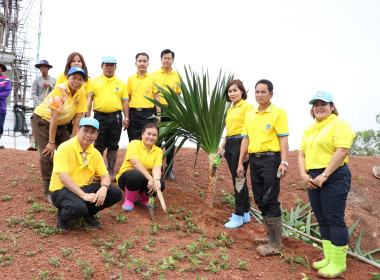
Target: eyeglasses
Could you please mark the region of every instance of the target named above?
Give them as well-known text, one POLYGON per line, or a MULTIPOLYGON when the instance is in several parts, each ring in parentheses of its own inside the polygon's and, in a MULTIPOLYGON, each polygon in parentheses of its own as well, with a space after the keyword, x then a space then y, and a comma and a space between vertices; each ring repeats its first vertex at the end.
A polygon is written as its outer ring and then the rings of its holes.
POLYGON ((87 166, 88 168, 87 158, 86 160, 86 155, 83 151, 83 153, 81 153, 82 159, 83 157, 83 162, 86 168, 87 166))

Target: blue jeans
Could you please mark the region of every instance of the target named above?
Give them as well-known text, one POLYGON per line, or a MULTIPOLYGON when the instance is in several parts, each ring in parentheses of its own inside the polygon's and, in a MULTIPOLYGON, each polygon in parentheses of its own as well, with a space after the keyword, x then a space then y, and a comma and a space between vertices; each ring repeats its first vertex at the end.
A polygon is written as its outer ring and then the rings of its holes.
POLYGON ((3 133, 3 129, 5 120, 6 113, 0 113, 0 135, 4 134, 3 133))
MULTIPOLYGON (((347 165, 343 165, 330 175, 326 182, 321 187, 314 190, 308 190, 309 198, 312 208, 319 224, 322 239, 331 241, 334 246, 344 246, 348 244, 348 231, 344 219, 346 202, 351 183, 351 173, 347 165)), ((321 174, 325 169, 315 169, 313 170, 309 170, 308 174, 313 178, 314 178, 321 174)))

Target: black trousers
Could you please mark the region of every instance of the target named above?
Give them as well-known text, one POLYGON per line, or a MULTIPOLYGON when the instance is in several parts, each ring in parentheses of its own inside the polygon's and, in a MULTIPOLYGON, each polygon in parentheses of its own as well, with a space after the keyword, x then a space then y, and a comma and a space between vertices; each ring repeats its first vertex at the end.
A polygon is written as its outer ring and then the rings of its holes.
MULTIPOLYGON (((128 191, 139 191, 140 193, 143 191, 148 192, 148 187, 147 189, 148 181, 141 172, 135 169, 133 169, 125 172, 119 177, 118 182, 119 187, 124 191, 126 187, 128 191)), ((161 185, 161 191, 163 192, 165 188, 165 183, 163 179, 161 177, 160 181, 161 185)))
MULTIPOLYGON (((242 138, 239 139, 227 139, 225 147, 225 157, 227 161, 232 177, 233 184, 233 188, 235 193, 235 200, 236 210, 235 214, 238 215, 243 216, 245 212, 249 212, 250 208, 250 204, 249 193, 246 179, 240 194, 235 187, 235 180, 237 176, 237 171, 240 153, 240 147, 242 140, 242 138)), ((249 164, 248 160, 244 165, 245 170, 244 177, 246 177, 247 170, 249 164)))
POLYGON ((260 210, 263 216, 272 217, 277 217, 281 216, 281 212, 280 203, 278 200, 280 189, 280 180, 277 176, 277 171, 279 166, 281 162, 281 154, 276 154, 272 156, 258 157, 254 157, 250 154, 250 162, 251 180, 254 197, 255 202, 260 210))
POLYGON ((94 118, 99 121, 99 135, 96 140, 94 144, 95 148, 100 152, 103 153, 106 148, 110 150, 118 150, 119 147, 118 144, 120 140, 122 125, 123 120, 121 111, 117 112, 114 112, 113 115, 110 115, 99 112, 94 112, 94 118))
POLYGON ((155 109, 144 109, 144 111, 137 111, 133 108, 130 108, 130 111, 129 116, 130 122, 129 126, 127 130, 128 134, 129 142, 136 139, 141 140, 141 134, 143 129, 146 124, 155 122, 153 118, 150 119, 155 112, 155 109))
MULTIPOLYGON (((168 166, 174 157, 175 151, 175 146, 173 146, 173 147, 167 155, 166 158, 166 163, 168 166)), ((174 142, 173 140, 169 140, 170 138, 173 134, 170 134, 162 141, 165 142, 169 145, 167 147, 169 148, 174 142)), ((164 122, 171 121, 171 119, 167 117, 161 117, 161 122, 164 122)), ((171 169, 173 166, 172 164, 171 169)))
MULTIPOLYGON (((122 193, 119 188, 114 186, 110 186, 110 188, 107 192, 107 194, 103 205, 99 206, 95 206, 95 203, 86 202, 78 196, 65 187, 57 191, 52 192, 51 196, 53 203, 58 209, 61 213, 62 218, 67 221, 73 219, 77 219, 83 217, 95 215, 98 212, 115 204, 120 201, 122 197, 122 193)), ((81 188, 84 192, 89 193, 96 193, 100 188, 102 186, 98 183, 93 183, 93 184, 85 186, 81 188)))

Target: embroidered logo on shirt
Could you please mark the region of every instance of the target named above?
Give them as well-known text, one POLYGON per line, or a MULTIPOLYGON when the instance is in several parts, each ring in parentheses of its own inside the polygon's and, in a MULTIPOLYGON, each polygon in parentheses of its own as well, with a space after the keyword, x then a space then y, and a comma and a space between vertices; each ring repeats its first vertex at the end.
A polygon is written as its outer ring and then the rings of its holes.
POLYGON ((329 130, 329 126, 325 127, 323 131, 327 133, 329 130))
POLYGON ((77 96, 74 101, 74 105, 77 106, 79 104, 79 100, 77 96))
POLYGON ((240 114, 238 113, 240 112, 238 108, 235 112, 235 114, 240 114))
POLYGON ((269 131, 271 129, 271 125, 270 124, 266 124, 265 129, 269 131))
POLYGON ((116 92, 119 92, 119 87, 117 87, 115 88, 116 92))

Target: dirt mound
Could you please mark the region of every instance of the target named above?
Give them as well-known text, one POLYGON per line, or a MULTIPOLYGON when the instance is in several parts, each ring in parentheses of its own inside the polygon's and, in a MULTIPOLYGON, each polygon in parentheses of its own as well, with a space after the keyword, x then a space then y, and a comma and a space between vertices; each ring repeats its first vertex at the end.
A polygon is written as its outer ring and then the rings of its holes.
MULTIPOLYGON (((133 212, 122 212, 120 203, 114 207, 101 212, 99 220, 104 226, 95 232, 80 221, 71 222, 71 232, 63 235, 55 233, 56 209, 43 201, 38 159, 38 153, 8 149, 0 150, 0 207, 1 211, 0 232, 0 251, 1 279, 78 279, 85 277, 96 279, 187 279, 205 278, 210 279, 302 279, 301 272, 312 278, 317 278, 316 272, 294 261, 297 257, 306 256, 311 263, 321 257, 321 250, 301 241, 284 237, 283 242, 286 246, 283 256, 260 257, 256 251, 252 239, 265 233, 264 227, 254 220, 235 230, 229 230, 223 227, 233 209, 221 202, 222 191, 232 192, 231 176, 224 159, 218 170, 217 193, 213 209, 206 206, 203 198, 207 185, 208 160, 204 152, 200 152, 197 165, 194 169, 195 149, 183 148, 176 158, 174 170, 177 180, 168 183, 164 196, 170 213, 166 216, 156 202, 155 221, 151 221, 147 210, 137 204, 133 212)), ((352 172, 352 187, 347 203, 346 220, 349 228, 360 218, 359 225, 353 237, 355 241, 361 229, 363 233, 361 250, 366 252, 380 247, 379 228, 380 211, 378 206, 380 181, 372 175, 372 166, 380 164, 379 158, 350 157, 349 165, 352 172)), ((290 152, 290 172, 282 182, 280 198, 284 209, 295 208, 297 203, 308 203, 307 191, 303 189, 297 166, 297 152, 290 152)), ((380 272, 373 267, 349 257, 347 279, 370 279, 370 272, 380 272)), ((119 150, 117 168, 121 166, 126 150, 119 150)))

